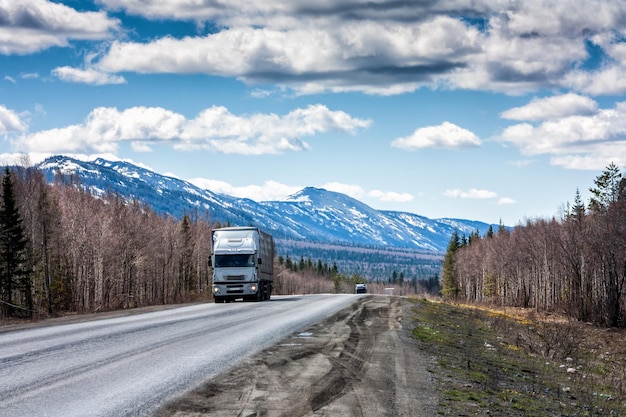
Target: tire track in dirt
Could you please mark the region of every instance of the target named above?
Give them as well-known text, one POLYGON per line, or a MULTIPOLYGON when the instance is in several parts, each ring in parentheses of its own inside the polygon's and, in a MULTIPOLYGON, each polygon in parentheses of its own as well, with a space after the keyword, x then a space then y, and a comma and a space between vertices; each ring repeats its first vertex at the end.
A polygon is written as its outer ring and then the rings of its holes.
POLYGON ((353 382, 361 380, 364 366, 370 357, 374 341, 375 331, 366 325, 372 313, 371 309, 364 307, 368 304, 358 304, 358 309, 350 314, 347 323, 350 329, 349 336, 337 358, 332 357, 327 347, 323 352, 328 358, 333 367, 326 375, 314 384, 312 388, 313 396, 310 401, 311 410, 314 412, 329 404, 342 395, 351 387, 353 382))
POLYGON ((240 365, 166 405, 155 414, 159 417, 242 417, 255 416, 278 417, 317 416, 356 416, 360 417, 416 415, 436 415, 437 398, 434 381, 427 369, 433 362, 421 352, 402 325, 410 316, 411 302, 403 298, 371 295, 363 298, 331 317, 283 340, 276 345, 244 361, 240 365))

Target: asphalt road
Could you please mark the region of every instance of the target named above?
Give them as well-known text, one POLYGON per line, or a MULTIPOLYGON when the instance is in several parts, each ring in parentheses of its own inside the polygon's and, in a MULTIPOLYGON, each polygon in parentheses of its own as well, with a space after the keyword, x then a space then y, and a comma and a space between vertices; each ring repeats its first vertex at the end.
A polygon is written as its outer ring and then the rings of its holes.
POLYGON ((259 303, 201 304, 148 313, 12 331, 0 334, 0 416, 12 417, 55 416, 71 417, 106 416, 148 416, 164 402, 233 367, 242 360, 276 343, 288 335, 326 318, 357 300, 361 296, 349 295, 310 295, 306 296, 273 296, 271 301, 259 303))

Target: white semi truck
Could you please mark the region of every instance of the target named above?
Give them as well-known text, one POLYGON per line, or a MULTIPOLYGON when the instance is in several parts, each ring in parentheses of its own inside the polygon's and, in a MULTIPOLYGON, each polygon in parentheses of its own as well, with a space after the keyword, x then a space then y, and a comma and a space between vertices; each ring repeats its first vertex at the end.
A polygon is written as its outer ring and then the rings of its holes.
POLYGON ((229 227, 212 230, 212 250, 208 265, 213 266, 213 282, 212 289, 214 301, 218 303, 228 302, 240 299, 251 301, 258 301, 269 300, 272 292, 273 278, 274 244, 272 236, 255 227, 229 227))

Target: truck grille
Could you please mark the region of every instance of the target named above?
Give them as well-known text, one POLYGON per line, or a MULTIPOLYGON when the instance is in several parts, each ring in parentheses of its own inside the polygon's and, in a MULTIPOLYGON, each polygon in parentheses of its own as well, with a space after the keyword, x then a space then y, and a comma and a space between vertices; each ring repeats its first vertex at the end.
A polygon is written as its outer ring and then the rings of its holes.
POLYGON ((244 280, 244 275, 227 275, 226 278, 228 280, 237 280, 241 281, 244 280))
POLYGON ((227 294, 241 294, 244 292, 243 289, 243 285, 227 285, 227 294))

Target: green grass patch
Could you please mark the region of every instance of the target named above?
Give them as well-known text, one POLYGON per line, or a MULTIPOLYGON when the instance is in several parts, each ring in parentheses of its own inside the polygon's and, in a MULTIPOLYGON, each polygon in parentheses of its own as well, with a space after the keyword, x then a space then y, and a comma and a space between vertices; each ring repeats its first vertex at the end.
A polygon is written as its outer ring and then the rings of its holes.
POLYGON ((536 318, 525 320, 475 308, 422 299, 416 300, 413 337, 420 342, 420 348, 430 353, 437 359, 438 367, 434 372, 439 385, 439 415, 462 416, 626 416, 626 386, 623 382, 626 375, 626 360, 617 365, 615 356, 597 352, 597 340, 587 340, 580 332, 580 328, 569 323, 544 322, 536 318))

